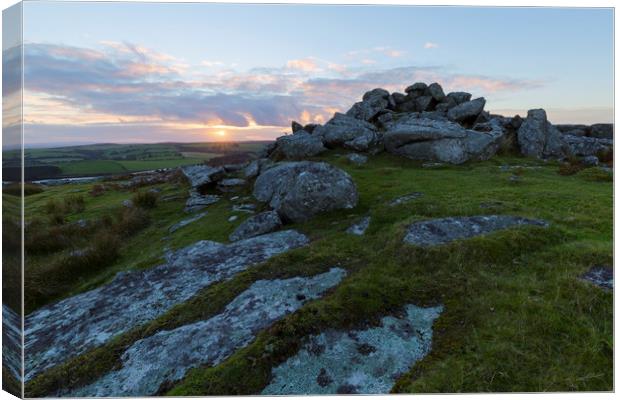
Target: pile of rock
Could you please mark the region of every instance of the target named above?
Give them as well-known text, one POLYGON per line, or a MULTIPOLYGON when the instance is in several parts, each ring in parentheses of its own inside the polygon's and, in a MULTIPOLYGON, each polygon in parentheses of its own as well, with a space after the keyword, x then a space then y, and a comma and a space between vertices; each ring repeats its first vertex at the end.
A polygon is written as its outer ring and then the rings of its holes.
POLYGON ((389 93, 386 89, 377 88, 365 93, 361 101, 354 104, 345 114, 337 113, 325 125, 309 124, 304 126, 292 121, 292 135, 281 136, 263 154, 273 160, 303 160, 320 154, 328 149, 341 147, 355 151, 374 154, 384 150, 394 154, 417 160, 458 164, 473 160, 482 160, 490 158, 502 147, 531 157, 560 159, 571 156, 588 157, 610 149, 613 145, 613 124, 577 125, 552 125, 547 119, 546 112, 541 109, 529 110, 526 118, 495 115, 484 110, 487 101, 483 97, 472 99, 472 94, 465 92, 452 92, 445 94, 443 88, 437 83, 427 84, 419 82, 407 87, 404 93, 389 93))

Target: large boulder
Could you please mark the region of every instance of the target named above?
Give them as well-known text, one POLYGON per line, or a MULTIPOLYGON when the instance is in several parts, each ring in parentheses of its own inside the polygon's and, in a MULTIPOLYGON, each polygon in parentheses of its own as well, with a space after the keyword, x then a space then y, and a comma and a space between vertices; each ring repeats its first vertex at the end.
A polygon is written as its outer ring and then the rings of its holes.
POLYGON ((517 132, 517 138, 521 153, 526 156, 540 158, 562 158, 564 155, 563 143, 561 137, 560 131, 556 128, 547 120, 547 116, 545 110, 541 109, 533 109, 528 111, 527 117, 521 125, 517 132))
POLYGON ((421 82, 417 82, 412 85, 408 86, 405 90, 405 94, 406 93, 412 97, 414 97, 422 95, 426 91, 428 87, 426 83, 421 82))
POLYGON ((225 171, 223 167, 213 167, 205 165, 195 165, 189 166, 182 167, 182 172, 188 179, 193 188, 200 188, 214 183, 222 179, 225 175, 225 171))
POLYGON ((377 128, 372 124, 340 113, 336 113, 333 118, 324 125, 315 128, 313 136, 321 137, 324 144, 328 147, 334 147, 341 146, 358 151, 366 151, 377 143, 377 128))
POLYGON ((500 122, 492 119, 486 126, 477 125, 480 130, 467 130, 455 122, 424 118, 417 118, 413 115, 394 124, 388 129, 383 138, 385 147, 388 152, 416 160, 439 162, 445 162, 455 164, 460 164, 470 160, 482 160, 487 159, 494 155, 498 149, 505 132, 500 122))
POLYGON ((458 105, 470 101, 472 96, 470 93, 464 92, 452 92, 448 93, 447 98, 451 99, 458 105))
POLYGON ((577 136, 566 134, 562 137, 566 150, 570 155, 587 157, 588 156, 596 156, 600 153, 613 150, 613 141, 608 139, 600 139, 592 137, 577 136))
POLYGON ((595 138, 604 139, 613 139, 613 124, 609 123, 602 123, 598 124, 591 125, 590 132, 590 136, 595 138))
POLYGON ((388 108, 389 103, 388 99, 390 94, 386 90, 378 88, 364 94, 363 101, 354 104, 350 110, 345 114, 354 118, 366 121, 370 121, 383 110, 388 108))
POLYGON ((287 135, 279 137, 276 141, 277 145, 276 148, 272 154, 272 157, 293 160, 298 160, 303 159, 317 155, 326 150, 320 137, 308 133, 303 130, 298 130, 292 135, 287 135))
POLYGON ((467 101, 460 104, 452 108, 448 111, 447 115, 450 120, 462 123, 475 120, 478 116, 483 110, 486 103, 486 100, 482 97, 473 100, 467 101))
POLYGON ((253 193, 254 197, 262 202, 267 202, 279 214, 282 219, 296 222, 305 221, 318 214, 338 209, 349 209, 355 207, 358 201, 358 195, 356 187, 351 177, 345 172, 326 163, 305 161, 303 162, 287 162, 281 163, 263 172, 256 180, 253 193))
POLYGON ((442 101, 445 97, 444 91, 443 90, 441 86, 437 83, 433 83, 427 87, 427 92, 432 98, 438 102, 442 101))
POLYGON ((260 213, 249 218, 239 225, 229 237, 230 241, 237 241, 257 236, 277 230, 282 224, 282 223, 276 211, 269 211, 260 213))

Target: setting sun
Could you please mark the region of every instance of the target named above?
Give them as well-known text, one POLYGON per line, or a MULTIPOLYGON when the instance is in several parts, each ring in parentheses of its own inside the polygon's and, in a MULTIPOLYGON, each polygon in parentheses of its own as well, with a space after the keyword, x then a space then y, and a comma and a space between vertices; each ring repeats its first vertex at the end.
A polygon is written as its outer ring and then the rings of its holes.
POLYGON ((226 131, 224 130, 219 130, 215 132, 216 135, 222 137, 226 136, 226 131))

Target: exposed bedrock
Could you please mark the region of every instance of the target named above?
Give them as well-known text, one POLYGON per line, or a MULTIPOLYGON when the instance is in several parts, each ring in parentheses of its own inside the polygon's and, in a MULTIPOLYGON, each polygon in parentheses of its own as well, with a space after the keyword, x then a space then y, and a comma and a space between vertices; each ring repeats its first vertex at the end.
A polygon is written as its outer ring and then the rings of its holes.
POLYGON ((187 300, 199 291, 215 282, 229 279, 239 272, 288 250, 306 245, 309 241, 306 236, 291 229, 251 238, 226 245, 211 241, 201 241, 169 254, 165 264, 149 269, 117 274, 112 282, 92 290, 44 307, 28 315, 25 320, 26 380, 51 367, 94 347, 105 343, 113 337, 141 324, 157 318, 175 305, 187 300))
POLYGON ((217 365, 241 348, 249 344, 255 337, 257 333, 281 318, 299 309, 304 303, 318 298, 327 290, 337 285, 346 276, 346 271, 339 268, 333 268, 328 272, 310 277, 298 277, 280 280, 263 280, 257 281, 227 305, 223 312, 207 320, 194 323, 171 330, 159 332, 152 336, 135 342, 121 357, 122 366, 118 370, 112 371, 95 382, 70 394, 77 397, 130 396, 144 396, 156 394, 163 383, 176 381, 183 378, 188 369, 202 365, 217 365))
POLYGON ((442 306, 423 308, 412 305, 407 305, 403 316, 387 316, 381 319, 380 326, 363 330, 345 331, 330 330, 308 338, 300 351, 282 364, 272 370, 272 381, 261 393, 265 395, 350 394, 375 394, 388 393, 400 375, 410 370, 412 366, 430 351, 432 339, 432 324, 442 311, 442 306))
POLYGON ((22 339, 21 319, 19 314, 15 313, 11 308, 3 304, 2 307, 2 365, 19 381, 21 381, 22 359, 21 345, 22 339))
POLYGON ((430 246, 443 244, 462 239, 483 235, 517 226, 530 225, 546 227, 548 225, 545 221, 513 216, 499 215, 487 215, 485 216, 457 217, 452 217, 422 221, 413 223, 406 228, 406 234, 403 240, 407 243, 419 246, 430 246))

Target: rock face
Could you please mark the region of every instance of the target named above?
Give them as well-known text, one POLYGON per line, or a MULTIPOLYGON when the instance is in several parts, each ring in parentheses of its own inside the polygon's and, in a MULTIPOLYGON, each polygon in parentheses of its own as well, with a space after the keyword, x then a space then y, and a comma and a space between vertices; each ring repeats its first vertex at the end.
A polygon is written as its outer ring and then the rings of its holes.
POLYGON ((149 269, 117 274, 112 282, 89 291, 41 308, 27 316, 25 321, 26 365, 26 381, 42 371, 106 342, 113 337, 134 327, 152 320, 169 310, 173 306, 189 299, 201 289, 210 285, 214 282, 228 279, 252 265, 262 262, 282 252, 305 245, 309 242, 307 237, 295 231, 287 230, 244 240, 227 245, 210 241, 200 241, 169 255, 165 264, 149 269))
POLYGON ((267 211, 251 217, 246 220, 236 228, 229 238, 232 241, 236 241, 241 240, 271 232, 277 230, 282 224, 282 223, 276 211, 267 211))
POLYGON ((235 191, 246 184, 246 181, 242 179, 238 178, 226 178, 228 179, 223 179, 218 182, 217 186, 218 190, 222 191, 223 192, 228 192, 235 191))
POLYGON ((317 135, 321 137, 324 144, 328 147, 336 147, 341 146, 359 151, 366 151, 377 143, 377 130, 375 126, 365 121, 344 114, 336 113, 334 117, 323 126, 319 126, 314 130, 313 135, 317 135))
POLYGON ((598 139, 593 137, 577 136, 566 134, 562 138, 564 144, 565 144, 567 153, 576 156, 596 156, 601 152, 609 151, 613 150, 613 141, 608 139, 598 139))
POLYGON ((188 179, 190 183, 193 188, 200 188, 205 186, 216 182, 223 178, 225 172, 224 168, 220 167, 213 167, 205 165, 195 165, 189 166, 182 167, 182 171, 188 179))
POLYGON ((292 135, 288 135, 280 137, 276 140, 277 146, 274 154, 284 159, 295 160, 299 160, 317 155, 325 151, 326 149, 323 145, 321 138, 315 135, 312 135, 303 130, 298 130, 292 135))
POLYGON ((253 194, 257 200, 268 203, 286 221, 300 222, 305 221, 318 214, 338 209, 349 209, 357 206, 358 196, 356 187, 351 177, 345 172, 326 163, 304 161, 306 162, 289 162, 281 163, 265 171, 256 180, 253 194))
POLYGON ((398 376, 410 370, 413 365, 424 357, 431 350, 433 321, 441 314, 442 307, 422 308, 407 304, 404 316, 389 316, 382 318, 380 326, 367 329, 347 332, 330 330, 308 338, 306 343, 298 353, 279 366, 272 370, 273 379, 263 391, 264 395, 350 394, 384 394, 389 393, 398 376))
POLYGON ((372 217, 368 216, 363 218, 359 221, 354 224, 347 229, 347 233, 359 236, 364 235, 370 224, 371 218, 372 217))
POLYGON ((412 224, 407 227, 406 234, 403 240, 407 243, 419 246, 430 246, 443 244, 458 240, 486 234, 496 231, 523 225, 547 226, 547 223, 541 220, 535 220, 519 217, 500 215, 491 215, 487 216, 459 217, 453 217, 417 222, 412 224))
POLYGON ((526 156, 540 158, 560 158, 564 156, 563 143, 561 139, 559 130, 552 125, 547 119, 545 110, 541 109, 534 109, 528 111, 527 117, 521 125, 517 133, 518 143, 522 154, 526 156))
POLYGON ((155 395, 163 383, 176 381, 182 378, 190 368, 206 364, 217 365, 231 355, 238 349, 247 345, 255 338, 256 334, 281 318, 297 310, 306 302, 319 298, 328 289, 338 284, 347 273, 341 268, 333 268, 328 272, 308 278, 299 277, 281 280, 266 280, 258 281, 228 304, 222 313, 208 319, 167 331, 162 331, 134 343, 122 356, 122 367, 109 373, 90 385, 72 392, 70 397, 139 396, 155 395))
POLYGON ((21 382, 22 356, 21 346, 22 340, 21 317, 10 308, 4 304, 2 306, 2 366, 8 370, 17 380, 21 382))
POLYGON ((481 132, 473 130, 468 130, 453 122, 422 118, 418 118, 414 115, 396 123, 387 130, 384 136, 384 144, 387 151, 396 154, 417 160, 443 162, 455 164, 460 164, 470 160, 482 160, 490 158, 498 149, 505 132, 499 123, 495 123, 491 128, 481 132))

